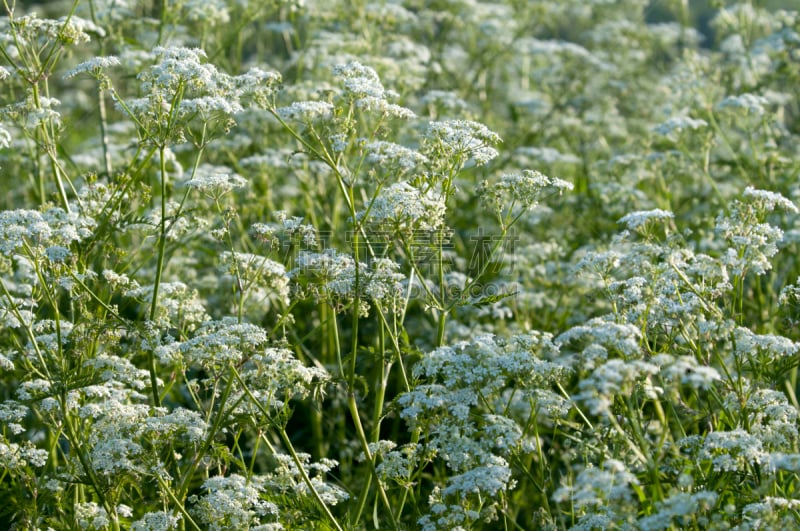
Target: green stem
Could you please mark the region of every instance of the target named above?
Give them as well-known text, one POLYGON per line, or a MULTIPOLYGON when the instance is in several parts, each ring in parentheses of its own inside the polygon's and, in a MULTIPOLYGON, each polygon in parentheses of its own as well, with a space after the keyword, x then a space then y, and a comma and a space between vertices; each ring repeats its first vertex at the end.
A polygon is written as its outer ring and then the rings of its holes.
MULTIPOLYGON (((212 445, 215 437, 219 432, 220 427, 225 416, 225 410, 227 401, 231 393, 233 386, 233 378, 229 377, 217 408, 217 413, 212 424, 205 441, 187 469, 182 476, 178 492, 178 499, 183 500, 188 492, 191 478, 212 445)), ((229 369, 233 376, 238 379, 238 374, 234 366, 230 364, 229 369)), ((231 413, 229 408, 228 413, 231 413)))
POLYGON ((94 471, 83 451, 84 445, 78 440, 77 435, 67 411, 67 393, 66 389, 62 389, 60 396, 60 406, 62 411, 63 423, 66 429, 71 445, 74 449, 80 463, 94 490, 112 522, 113 529, 118 530, 119 524, 115 509, 110 503, 99 483, 94 471))
POLYGON ((102 150, 106 176, 111 180, 112 172, 112 165, 109 147, 109 140, 107 128, 107 114, 105 98, 102 87, 98 84, 98 103, 100 127, 102 150))
MULTIPOLYGON (((167 190, 167 174, 165 157, 166 145, 162 144, 159 148, 160 165, 161 196, 160 201, 161 211, 160 228, 158 242, 156 274, 153 288, 151 305, 149 315, 149 321, 154 322, 156 316, 158 305, 158 297, 160 285, 162 278, 165 255, 167 228, 166 220, 167 190)), ((150 374, 151 390, 155 407, 160 407, 160 399, 158 388, 155 357, 152 349, 148 351, 148 367, 150 374)))
POLYGON ((159 474, 154 474, 159 484, 174 504, 185 520, 189 522, 196 531, 201 531, 200 526, 193 520, 191 516, 186 510, 183 503, 178 499, 173 491, 172 491, 159 474))
MULTIPOLYGON (((289 437, 284 427, 276 427, 279 435, 284 445, 288 451, 294 463, 304 482, 325 514, 337 531, 344 531, 320 495, 307 473, 302 462, 299 458, 289 437)), ((263 413, 268 420, 271 416, 264 406, 251 392, 235 368, 231 367, 233 375, 253 404, 263 413)))
POLYGON ((165 30, 167 13, 168 9, 168 0, 157 0, 156 8, 159 19, 159 23, 158 36, 156 44, 159 45, 163 42, 164 30, 165 30))
POLYGON ((368 441, 365 434, 355 398, 354 392, 348 392, 348 406, 355 425, 357 435, 366 459, 370 466, 370 472, 376 483, 379 495, 390 517, 390 525, 392 529, 397 529, 397 523, 392 508, 385 491, 378 477, 375 467, 375 457, 371 454, 368 441))

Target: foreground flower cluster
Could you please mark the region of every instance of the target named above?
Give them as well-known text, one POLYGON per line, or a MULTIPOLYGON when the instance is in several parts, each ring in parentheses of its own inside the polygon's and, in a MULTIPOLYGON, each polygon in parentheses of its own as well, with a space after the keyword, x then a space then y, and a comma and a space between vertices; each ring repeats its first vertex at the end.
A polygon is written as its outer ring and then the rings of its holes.
POLYGON ((70 0, 27 11, 6 3, 0 29, 0 339, 0 528, 73 530, 326 529, 782 529, 800 526, 800 386, 800 184, 800 14, 743 0, 696 12, 685 2, 559 0, 524 2, 323 2, 70 0))

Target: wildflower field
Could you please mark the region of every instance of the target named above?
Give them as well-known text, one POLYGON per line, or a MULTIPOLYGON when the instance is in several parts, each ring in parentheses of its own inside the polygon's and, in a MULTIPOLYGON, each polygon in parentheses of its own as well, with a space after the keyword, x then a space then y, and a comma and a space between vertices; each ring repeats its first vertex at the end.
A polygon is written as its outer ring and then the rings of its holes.
POLYGON ((0 33, 0 530, 327 530, 800 529, 800 5, 797 1, 577 0, 64 0, 43 2, 3 0, 0 33))

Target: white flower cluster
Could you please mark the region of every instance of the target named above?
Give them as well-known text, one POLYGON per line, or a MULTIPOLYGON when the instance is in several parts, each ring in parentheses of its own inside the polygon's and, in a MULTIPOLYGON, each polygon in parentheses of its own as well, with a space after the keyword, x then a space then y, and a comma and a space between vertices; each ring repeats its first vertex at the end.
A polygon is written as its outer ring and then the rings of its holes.
POLYGON ((730 472, 743 472, 766 461, 767 454, 762 440, 756 435, 750 433, 740 428, 728 431, 718 431, 709 433, 705 436, 697 457, 701 459, 710 461, 715 471, 730 472))
POLYGON ((734 528, 737 531, 754 531, 762 529, 790 529, 795 525, 796 521, 795 514, 800 508, 800 500, 780 497, 765 496, 763 500, 758 502, 747 504, 742 510, 742 523, 734 528))
POLYGON ((795 451, 800 440, 798 432, 798 421, 800 414, 796 408, 790 403, 784 393, 771 389, 762 388, 754 390, 743 404, 734 396, 730 395, 726 398, 725 403, 729 410, 740 414, 747 422, 749 433, 758 438, 763 444, 765 451, 782 453, 795 451))
POLYGON ((379 99, 385 97, 385 90, 375 70, 358 62, 354 61, 347 64, 336 65, 333 69, 333 74, 342 80, 344 89, 355 99, 368 98, 379 99))
POLYGON ((223 0, 185 0, 181 5, 184 15, 188 20, 202 22, 210 26, 224 25, 230 22, 230 11, 227 3, 223 0))
MULTIPOLYGON (((182 282, 176 281, 174 282, 162 282, 159 286, 157 309, 155 320, 159 325, 180 327, 186 326, 192 329, 209 318, 204 303, 200 298, 197 290, 191 288, 182 282)), ((154 289, 154 285, 139 286, 134 283, 131 288, 124 291, 124 296, 140 301, 149 307, 152 303, 154 289)))
POLYGON ((778 246, 784 234, 780 228, 764 221, 765 216, 777 209, 793 213, 798 211, 797 207, 790 201, 777 193, 748 187, 744 192, 743 199, 734 201, 729 213, 718 217, 715 230, 728 244, 727 252, 720 260, 736 275, 743 275, 749 271, 761 275, 771 269, 771 258, 778 253, 778 246))
POLYGON ((481 200, 499 216, 506 209, 514 209, 517 205, 524 209, 534 208, 546 194, 559 194, 573 189, 573 184, 560 179, 548 177, 537 171, 531 170, 524 170, 520 173, 509 173, 501 175, 500 179, 495 183, 483 182, 481 189, 481 200))
POLYGON ((88 368, 92 368, 102 381, 110 383, 121 383, 132 388, 140 391, 146 388, 149 384, 149 375, 148 371, 138 368, 127 359, 112 355, 102 353, 94 357, 86 360, 83 365, 88 368))
POLYGON ((696 119, 686 116, 675 116, 654 127, 653 131, 658 134, 666 137, 673 138, 678 134, 686 130, 695 131, 702 129, 708 126, 708 122, 701 119, 696 119))
POLYGON ((21 445, 17 443, 10 443, 5 440, 5 437, 0 437, 0 465, 4 470, 11 471, 22 471, 29 466, 38 468, 45 466, 48 460, 48 451, 41 449, 37 449, 30 441, 26 441, 21 445))
POLYGON ((224 531, 230 529, 247 529, 259 524, 264 517, 274 520, 278 515, 278 507, 273 503, 262 499, 263 485, 257 478, 248 479, 237 474, 232 475, 211 477, 204 482, 202 487, 205 492, 202 496, 192 496, 189 501, 193 503, 191 511, 200 522, 207 525, 209 530, 216 531, 224 531))
POLYGON ((333 105, 327 102, 317 101, 296 101, 285 107, 278 108, 276 112, 282 119, 286 120, 290 119, 308 123, 329 118, 332 116, 334 109, 333 105))
POLYGON ((654 210, 632 212, 619 219, 618 222, 626 225, 629 230, 637 230, 648 224, 653 223, 662 222, 668 220, 674 219, 674 213, 660 209, 652 209, 654 210))
POLYGON ((743 197, 747 199, 750 203, 754 205, 757 210, 764 213, 779 210, 792 213, 798 213, 798 208, 794 203, 780 194, 772 191, 755 189, 753 186, 747 186, 743 193, 743 197))
POLYGON ((427 162, 427 158, 419 152, 401 145, 385 141, 373 141, 364 145, 364 150, 367 154, 365 160, 383 169, 395 167, 406 171, 422 165, 427 162))
POLYGON ((721 380, 721 374, 713 367, 702 365, 698 363, 695 357, 691 356, 685 356, 675 357, 668 354, 660 354, 653 357, 652 362, 660 367, 660 376, 663 381, 668 382, 672 382, 698 390, 708 390, 717 382, 721 380))
POLYGON ((347 99, 352 101, 357 108, 367 111, 376 111, 389 116, 405 119, 415 118, 415 114, 410 110, 388 101, 390 97, 394 98, 395 94, 385 90, 375 70, 356 61, 345 64, 339 64, 333 67, 333 75, 341 80, 347 99))
MULTIPOLYGON (((288 455, 279 453, 274 455, 276 466, 271 472, 259 478, 265 490, 284 496, 304 498, 312 495, 293 458, 288 455)), ((325 458, 312 462, 310 454, 299 452, 297 457, 304 471, 311 481, 315 489, 327 506, 334 506, 349 498, 349 494, 336 485, 325 481, 323 476, 339 465, 337 461, 325 458)))
POLYGON ((327 249, 321 253, 301 251, 297 261, 297 266, 288 274, 294 280, 299 289, 318 300, 325 300, 341 311, 359 297, 362 301, 360 311, 367 316, 371 302, 389 311, 399 311, 405 276, 399 272, 399 266, 391 260, 381 258, 373 260, 370 264, 360 263, 358 283, 356 276, 356 264, 351 256, 337 252, 333 249, 327 249))
POLYGON ((543 355, 554 356, 556 348, 548 334, 517 335, 507 342, 488 335, 478 336, 471 341, 439 348, 425 355, 414 368, 414 375, 425 379, 414 388, 398 397, 397 402, 401 409, 400 415, 413 427, 420 428, 426 435, 422 452, 431 451, 453 471, 446 484, 431 497, 430 514, 420 519, 419 524, 442 527, 455 522, 460 524, 478 517, 491 518, 493 502, 484 506, 483 512, 475 513, 468 500, 482 499, 484 504, 515 486, 506 457, 523 447, 536 446, 524 438, 522 428, 529 418, 515 419, 483 409, 487 401, 500 400, 506 387, 512 382, 523 386, 516 391, 533 401, 540 386, 547 387, 567 377, 570 371, 564 367, 542 359, 543 355))
POLYGON ((552 497, 555 502, 573 504, 579 512, 590 511, 608 504, 620 505, 625 504, 633 505, 634 495, 634 488, 639 486, 639 481, 623 462, 615 459, 607 459, 600 467, 588 466, 577 475, 572 485, 565 485, 556 490, 552 497))
POLYGON ((793 357, 800 349, 800 345, 786 337, 769 334, 756 334, 745 327, 737 327, 734 332, 735 354, 741 363, 748 364, 771 365, 793 357))
POLYGON ((769 104, 769 100, 763 96, 747 93, 734 96, 729 96, 722 100, 717 106, 717 110, 725 110, 732 112, 743 111, 744 113, 760 117, 766 113, 765 107, 769 104))
POLYGON ((187 366, 198 364, 204 367, 222 367, 229 363, 239 364, 257 352, 262 351, 268 343, 268 336, 266 331, 257 325, 246 323, 239 323, 232 319, 228 318, 219 321, 208 321, 203 323, 192 338, 169 347, 171 352, 180 352, 187 366))
POLYGON ((0 107, 0 117, 4 118, 20 126, 27 131, 31 131, 41 126, 53 127, 57 130, 61 128, 61 113, 55 109, 60 106, 61 102, 55 98, 49 98, 45 96, 34 97, 32 91, 26 91, 26 96, 24 100, 0 107))
POLYGON ((131 531, 169 531, 176 530, 182 517, 179 513, 177 514, 165 511, 158 511, 144 514, 141 518, 131 523, 131 531))
POLYGON ((25 431, 25 428, 20 424, 29 412, 29 408, 22 404, 13 400, 7 400, 0 404, 0 423, 7 428, 12 434, 17 435, 25 431))
POLYGON ((262 404, 265 410, 280 409, 287 405, 288 401, 294 398, 301 399, 307 397, 313 386, 322 384, 331 378, 325 369, 318 367, 308 367, 298 360, 290 349, 269 347, 252 355, 242 369, 242 378, 254 395, 262 404))
POLYGON ((592 369, 608 359, 612 354, 628 360, 642 358, 641 341, 641 330, 632 324, 619 324, 603 318, 594 318, 581 325, 574 326, 557 337, 556 342, 560 347, 562 353, 566 356, 565 362, 576 370, 583 369, 592 369))
MULTIPOLYGON (((593 370, 591 374, 579 382, 579 392, 573 399, 584 404, 593 415, 613 415, 612 407, 615 397, 619 396, 623 397, 631 395, 636 388, 646 387, 650 377, 658 373, 659 369, 656 365, 640 360, 625 361, 620 359, 610 359, 593 370)), ((648 398, 657 398, 657 396, 648 396, 648 398)), ((651 392, 658 392, 650 387, 651 392)))
POLYGON ((288 301, 290 280, 284 265, 266 257, 250 253, 224 251, 221 256, 221 266, 232 282, 246 292, 254 294, 259 301, 269 302, 271 300, 288 301))
MULTIPOLYGON (((57 19, 45 19, 39 18, 34 14, 15 17, 0 17, 0 29, 4 34, 12 36, 9 40, 13 48, 20 47, 24 49, 29 46, 35 48, 46 47, 48 41, 58 41, 62 45, 73 46, 91 41, 91 34, 101 37, 107 35, 105 31, 91 21, 74 15, 57 19)), ((16 49, 14 53, 20 53, 16 49)))
POLYGON ((544 146, 538 147, 523 147, 517 148, 514 152, 514 159, 522 166, 527 166, 533 161, 548 165, 561 164, 575 165, 581 163, 581 159, 575 155, 570 153, 564 153, 552 147, 544 146))
POLYGON ((139 74, 138 79, 142 82, 142 87, 145 91, 156 90, 163 91, 168 94, 174 94, 185 86, 197 90, 217 88, 219 82, 225 80, 213 65, 203 62, 207 56, 203 50, 196 48, 170 47, 158 46, 153 51, 153 56, 158 62, 151 68, 139 74))
POLYGON ((233 116, 242 113, 246 105, 261 108, 271 107, 271 97, 278 88, 281 78, 279 74, 265 71, 255 66, 241 76, 231 76, 220 71, 212 64, 205 62, 206 56, 204 50, 181 47, 170 47, 158 46, 151 53, 157 63, 137 74, 145 96, 134 100, 117 100, 117 106, 125 112, 131 112, 139 125, 147 131, 155 141, 162 142, 172 138, 182 140, 183 128, 185 123, 197 118, 212 128, 204 129, 207 135, 216 134, 218 129, 226 133, 233 124, 233 116))
POLYGON ((708 522, 708 518, 703 515, 714 508, 719 497, 716 492, 701 490, 693 493, 683 492, 678 492, 657 504, 658 510, 653 514, 640 518, 636 523, 637 528, 643 531, 658 531, 672 529, 676 526, 680 527, 689 526, 695 523, 702 525, 708 522))
POLYGON ((283 80, 279 73, 271 71, 267 71, 258 67, 252 67, 246 73, 233 77, 233 83, 239 96, 240 96, 242 105, 259 109, 265 109, 271 107, 272 103, 272 98, 283 80))
POLYGON ((392 441, 380 441, 377 443, 370 443, 369 447, 372 454, 377 456, 380 460, 379 464, 376 467, 376 472, 383 483, 386 484, 393 482, 403 486, 410 486, 411 482, 411 476, 415 466, 419 461, 419 454, 420 446, 415 443, 410 443, 399 447, 392 441))
POLYGON ((115 56, 96 56, 89 60, 81 63, 64 74, 64 79, 70 79, 84 73, 88 74, 98 79, 102 76, 104 71, 113 67, 121 65, 119 58, 115 56))
POLYGON ((111 386, 101 387, 96 386, 83 389, 91 398, 102 399, 95 402, 91 402, 81 407, 79 413, 82 418, 93 420, 92 429, 87 439, 92 468, 100 475, 107 478, 117 478, 128 475, 137 476, 144 472, 143 455, 145 451, 143 438, 146 421, 150 414, 150 407, 146 405, 129 403, 127 393, 115 391, 111 386))
MULTIPOLYGON (((372 202, 369 207, 366 223, 370 225, 402 232, 419 231, 435 231, 443 227, 446 210, 445 198, 433 190, 424 191, 407 182, 397 182, 382 190, 372 202)), ((360 219, 364 219, 365 213, 360 213, 360 219)))
POLYGON ((451 162, 456 161, 463 164, 471 158, 477 166, 484 165, 500 154, 493 146, 501 142, 500 136, 489 130, 485 125, 475 122, 466 120, 430 121, 424 136, 429 149, 424 153, 431 159, 443 159, 451 162))
POLYGON ((100 531, 106 529, 110 522, 107 511, 95 502, 82 502, 75 505, 75 523, 79 528, 83 530, 100 531))
POLYGON ((91 236, 96 224, 94 220, 73 212, 69 213, 60 208, 54 207, 42 212, 31 210, 8 210, 0 212, 0 253, 7 255, 14 253, 21 253, 26 254, 26 248, 36 252, 43 252, 50 247, 68 248, 74 243, 79 242, 91 236))

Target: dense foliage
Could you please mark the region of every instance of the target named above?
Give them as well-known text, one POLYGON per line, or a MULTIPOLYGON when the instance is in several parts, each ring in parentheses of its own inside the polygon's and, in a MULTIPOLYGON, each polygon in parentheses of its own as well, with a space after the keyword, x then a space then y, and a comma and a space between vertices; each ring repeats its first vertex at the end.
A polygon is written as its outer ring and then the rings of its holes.
POLYGON ((755 1, 716 2, 700 14, 685 1, 585 0, 479 2, 471 0, 286 1, 234 0, 69 0, 34 6, 5 0, 0 30, 0 460, 0 527, 17 529, 152 530, 187 529, 780 529, 800 526, 800 406, 797 399, 800 346, 800 14, 755 1))

